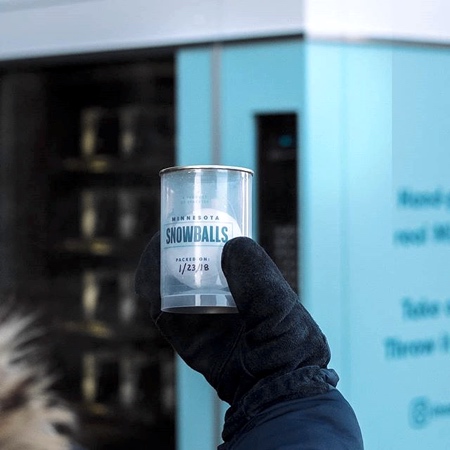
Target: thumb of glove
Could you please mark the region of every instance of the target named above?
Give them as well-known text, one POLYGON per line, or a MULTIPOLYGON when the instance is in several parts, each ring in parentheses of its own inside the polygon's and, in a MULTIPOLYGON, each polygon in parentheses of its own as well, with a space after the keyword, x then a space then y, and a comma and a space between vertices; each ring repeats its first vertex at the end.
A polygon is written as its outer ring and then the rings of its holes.
POLYGON ((245 344, 248 350, 243 353, 246 369, 255 377, 260 379, 268 375, 284 373, 306 366, 326 367, 330 359, 330 351, 326 338, 315 321, 301 303, 297 295, 290 287, 275 264, 259 244, 247 237, 239 237, 231 240, 225 245, 222 254, 222 267, 223 271, 245 327, 245 344))

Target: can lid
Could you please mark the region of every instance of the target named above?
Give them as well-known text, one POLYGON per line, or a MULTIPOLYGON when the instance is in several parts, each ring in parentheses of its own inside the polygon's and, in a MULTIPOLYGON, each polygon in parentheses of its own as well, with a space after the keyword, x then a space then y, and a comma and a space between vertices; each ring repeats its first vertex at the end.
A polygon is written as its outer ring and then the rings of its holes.
POLYGON ((234 171, 245 172, 251 174, 249 175, 254 175, 254 171, 250 169, 242 167, 235 166, 219 165, 189 165, 187 166, 176 166, 170 167, 160 170, 159 175, 161 176, 171 172, 189 170, 187 171, 206 170, 215 170, 234 171))

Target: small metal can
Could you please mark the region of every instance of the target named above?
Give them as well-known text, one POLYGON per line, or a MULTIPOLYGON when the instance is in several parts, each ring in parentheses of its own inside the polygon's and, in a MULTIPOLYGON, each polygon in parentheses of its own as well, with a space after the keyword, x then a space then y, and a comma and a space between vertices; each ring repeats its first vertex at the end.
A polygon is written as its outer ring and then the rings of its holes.
POLYGON ((215 165, 169 167, 160 171, 161 183, 161 307, 163 311, 183 313, 217 313, 236 312, 236 306, 221 268, 221 257, 223 246, 231 239, 238 236, 251 236, 252 224, 252 185, 253 171, 246 168, 215 165))

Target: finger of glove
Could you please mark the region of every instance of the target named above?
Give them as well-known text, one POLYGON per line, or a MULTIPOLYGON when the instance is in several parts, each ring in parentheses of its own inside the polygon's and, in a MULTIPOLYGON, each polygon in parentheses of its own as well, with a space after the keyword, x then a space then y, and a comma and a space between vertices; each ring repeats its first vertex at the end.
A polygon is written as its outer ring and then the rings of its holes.
POLYGON ((262 247, 252 239, 245 237, 239 237, 231 240, 225 244, 222 254, 222 269, 240 313, 247 320, 258 319, 258 320, 270 318, 281 310, 289 309, 298 302, 298 298, 282 275, 278 268, 262 247))
POLYGON ((300 302, 298 296, 291 288, 276 265, 261 246, 250 238, 239 237, 231 240, 225 244, 222 254, 222 268, 240 314, 246 324, 248 345, 252 348, 255 366, 259 364, 258 360, 265 360, 264 369, 270 372, 291 364, 307 365, 316 364, 325 367, 330 357, 328 345, 325 337, 314 320, 300 302), (268 355, 273 356, 270 362, 268 355))

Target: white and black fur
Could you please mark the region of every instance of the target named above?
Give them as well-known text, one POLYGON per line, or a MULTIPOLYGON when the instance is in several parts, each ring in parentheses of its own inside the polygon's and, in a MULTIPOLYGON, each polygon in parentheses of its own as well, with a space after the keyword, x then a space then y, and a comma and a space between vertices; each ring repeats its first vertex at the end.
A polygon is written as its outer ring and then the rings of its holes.
POLYGON ((70 449, 69 437, 66 431, 75 429, 75 416, 52 389, 53 378, 50 374, 45 360, 36 341, 42 333, 31 315, 19 313, 10 307, 0 308, 0 450, 59 450, 70 449))

